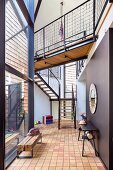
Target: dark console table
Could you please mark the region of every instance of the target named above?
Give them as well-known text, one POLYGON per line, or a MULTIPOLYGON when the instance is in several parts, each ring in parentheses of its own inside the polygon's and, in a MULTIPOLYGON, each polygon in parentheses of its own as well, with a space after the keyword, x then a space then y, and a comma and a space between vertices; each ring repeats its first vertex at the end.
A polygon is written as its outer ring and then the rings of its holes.
POLYGON ((99 132, 98 131, 98 130, 92 123, 88 123, 84 125, 80 125, 79 129, 78 142, 80 138, 81 131, 85 132, 84 133, 82 136, 83 141, 82 152, 82 156, 84 156, 84 152, 85 140, 91 141, 93 145, 95 151, 95 155, 98 156, 98 153, 96 149, 95 140, 96 138, 95 133, 99 132), (92 134, 93 138, 92 139, 88 139, 87 134, 86 136, 86 131, 90 132, 92 134))

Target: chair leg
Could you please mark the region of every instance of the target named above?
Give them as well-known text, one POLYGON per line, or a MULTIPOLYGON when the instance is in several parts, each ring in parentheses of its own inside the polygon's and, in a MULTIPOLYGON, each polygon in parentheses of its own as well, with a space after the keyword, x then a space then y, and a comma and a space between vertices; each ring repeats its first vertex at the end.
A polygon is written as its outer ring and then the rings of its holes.
POLYGON ((33 159, 33 148, 31 151, 31 156, 33 159))
POLYGON ((17 158, 19 158, 19 155, 20 153, 17 149, 17 158))
POLYGON ((98 156, 98 152, 96 151, 96 147, 94 137, 93 139, 93 143, 95 154, 95 156, 98 156))
POLYGON ((81 130, 79 130, 78 139, 79 142, 81 130))
POLYGON ((85 139, 83 139, 83 143, 82 152, 82 156, 84 156, 84 149, 85 139))

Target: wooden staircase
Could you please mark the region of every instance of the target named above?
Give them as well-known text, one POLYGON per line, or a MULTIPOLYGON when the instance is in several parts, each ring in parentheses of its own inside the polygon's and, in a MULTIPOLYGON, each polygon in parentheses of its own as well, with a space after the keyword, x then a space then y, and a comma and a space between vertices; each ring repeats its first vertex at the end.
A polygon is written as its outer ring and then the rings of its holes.
POLYGON ((48 70, 48 71, 45 77, 43 77, 43 74, 39 72, 36 72, 34 78, 35 84, 49 97, 50 101, 58 101, 59 103, 58 120, 58 129, 60 129, 62 127, 72 127, 76 128, 76 120, 75 122, 76 118, 75 105, 75 96, 73 88, 73 84, 71 90, 71 96, 67 98, 61 98, 60 93, 61 93, 60 90, 60 83, 59 81, 51 71, 51 70, 48 70), (55 81, 56 79, 58 84, 57 88, 58 86, 58 90, 57 93, 54 89, 54 86, 51 86, 50 80, 51 81, 50 77, 51 73, 53 78, 54 75, 55 81), (50 71, 50 73, 48 72, 50 71))
POLYGON ((75 124, 74 120, 75 112, 74 114, 73 105, 72 98, 67 98, 65 99, 66 98, 60 100, 60 126, 61 128, 74 127, 74 122, 75 124))
POLYGON ((68 128, 72 127, 76 128, 76 110, 75 101, 75 97, 73 88, 73 84, 72 87, 72 94, 71 98, 60 98, 59 103, 59 110, 58 125, 58 129, 63 128, 68 128))

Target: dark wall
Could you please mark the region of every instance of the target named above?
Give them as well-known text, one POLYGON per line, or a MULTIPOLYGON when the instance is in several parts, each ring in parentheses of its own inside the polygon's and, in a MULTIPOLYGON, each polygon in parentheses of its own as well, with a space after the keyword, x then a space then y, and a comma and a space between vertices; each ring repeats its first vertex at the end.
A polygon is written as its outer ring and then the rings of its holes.
POLYGON ((109 170, 112 170, 113 168, 113 29, 110 29, 109 32, 109 45, 110 43, 109 47, 110 61, 110 77, 109 75, 110 79, 110 89, 109 87, 110 91, 110 101, 109 105, 110 109, 110 116, 109 120, 110 120, 109 126, 110 130, 109 139, 109 152, 110 150, 109 155, 110 155, 109 166, 109 170))
POLYGON ((109 170, 109 32, 107 32, 104 37, 93 56, 89 63, 87 67, 87 77, 86 81, 87 87, 87 114, 91 114, 89 108, 89 92, 90 84, 93 83, 95 84, 97 88, 98 102, 96 113, 94 115, 92 119, 93 124, 99 129, 99 142, 98 140, 99 153, 101 158, 109 170))

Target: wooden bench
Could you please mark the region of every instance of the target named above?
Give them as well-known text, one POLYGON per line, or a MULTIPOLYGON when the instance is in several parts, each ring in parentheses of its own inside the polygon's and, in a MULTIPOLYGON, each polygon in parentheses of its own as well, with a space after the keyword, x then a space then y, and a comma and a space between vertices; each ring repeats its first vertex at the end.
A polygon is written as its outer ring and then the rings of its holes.
POLYGON ((33 156, 33 149, 37 143, 42 143, 42 134, 40 133, 39 135, 33 136, 28 136, 23 139, 17 146, 17 157, 22 158, 32 158, 33 156), (38 141, 41 140, 41 142, 38 141))

